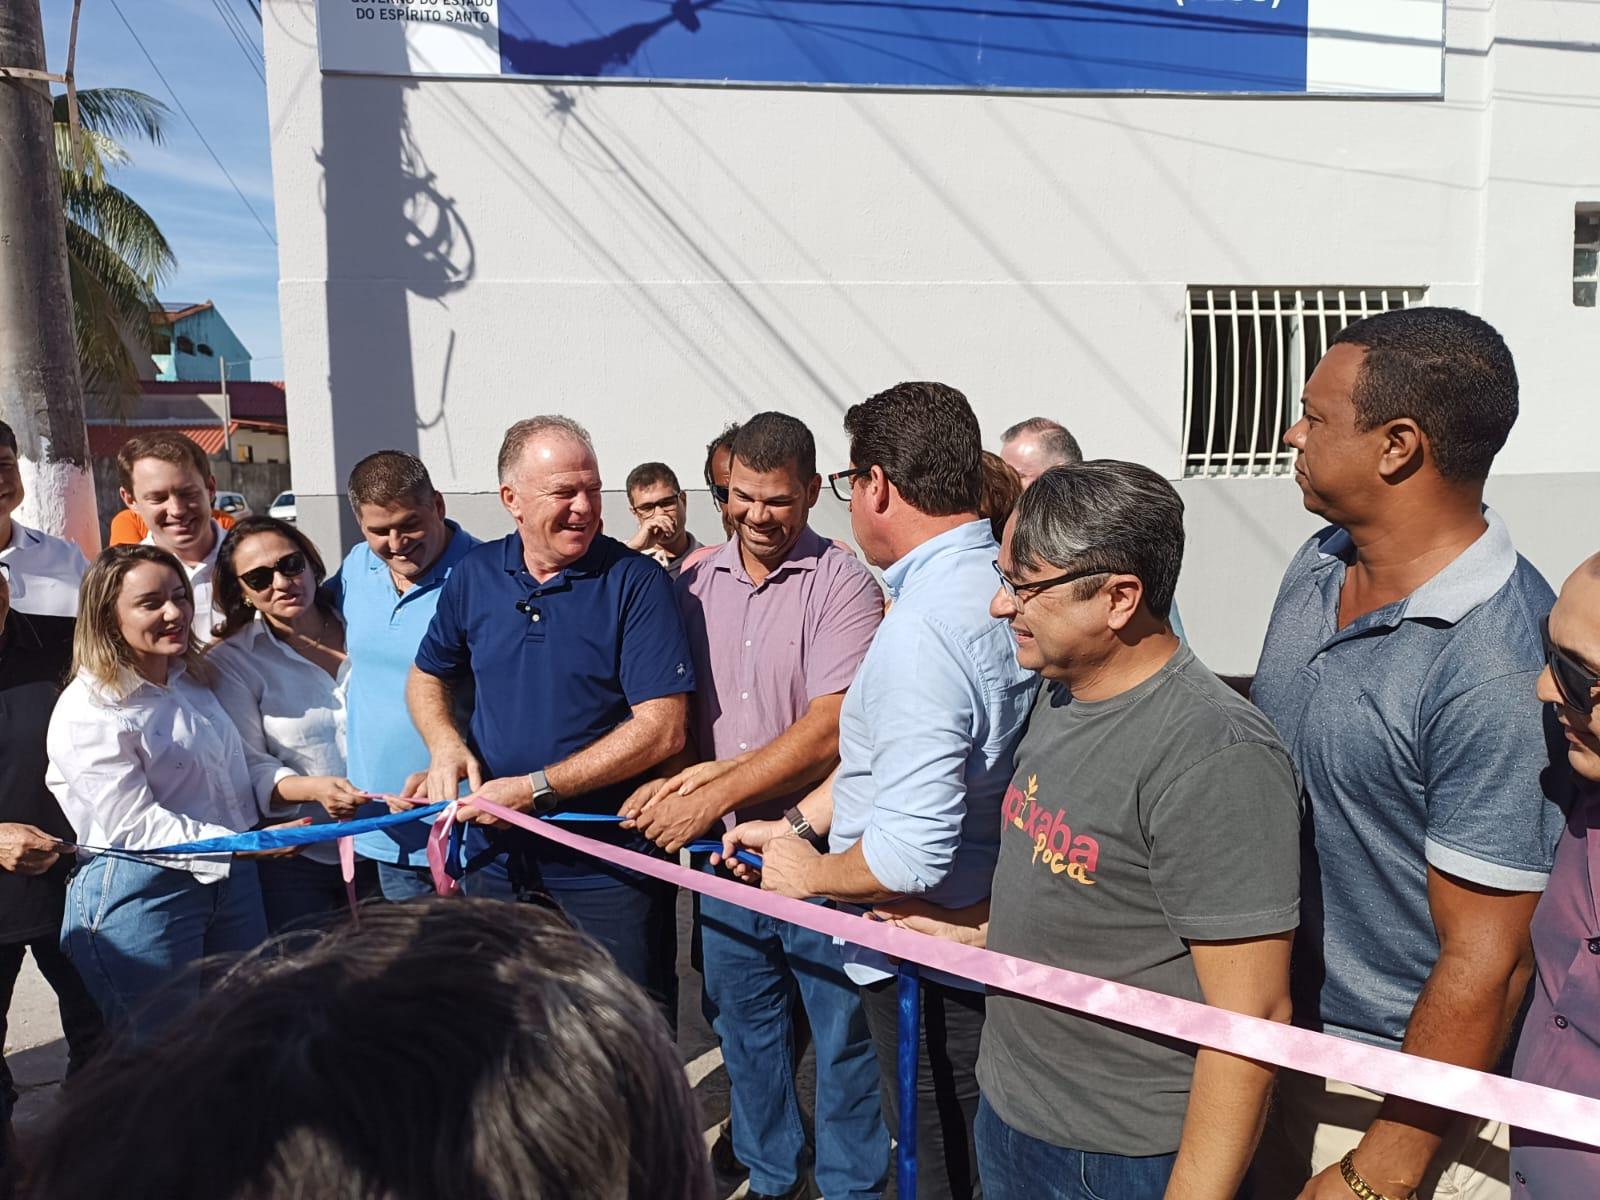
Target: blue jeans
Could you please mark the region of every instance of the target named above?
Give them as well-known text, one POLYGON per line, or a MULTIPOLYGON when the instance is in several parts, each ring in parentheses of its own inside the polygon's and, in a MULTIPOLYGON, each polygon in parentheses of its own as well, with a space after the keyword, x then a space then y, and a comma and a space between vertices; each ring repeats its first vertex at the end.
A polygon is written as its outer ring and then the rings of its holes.
POLYGON ((1177 1155, 1173 1154, 1139 1157, 1085 1152, 1062 1148, 1018 1132, 1003 1121, 985 1099, 981 1099, 974 1132, 985 1200, 1162 1200, 1177 1155))
POLYGON ((701 897, 700 918, 706 990, 716 1011, 714 1023, 729 1076, 734 1153, 750 1170, 750 1190, 779 1195, 794 1186, 804 1169, 805 1137, 793 1068, 794 1004, 803 1002, 816 1050, 816 1185, 828 1200, 864 1200, 881 1196, 888 1171, 889 1139, 880 1104, 878 1062, 857 988, 844 973, 840 949, 826 936, 708 897, 701 897))
POLYGON ((255 861, 234 858, 228 878, 204 884, 187 871, 108 854, 96 857, 78 869, 69 882, 61 945, 99 1007, 109 1027, 139 1041, 148 1039, 190 1005, 201 992, 202 977, 195 964, 212 955, 246 953, 268 937, 255 861))

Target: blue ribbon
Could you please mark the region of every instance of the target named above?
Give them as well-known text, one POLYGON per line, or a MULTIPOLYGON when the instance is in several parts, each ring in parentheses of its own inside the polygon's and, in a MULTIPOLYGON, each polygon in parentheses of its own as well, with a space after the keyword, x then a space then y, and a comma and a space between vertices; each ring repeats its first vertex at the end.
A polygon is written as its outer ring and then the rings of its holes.
POLYGON ((920 1039, 920 968, 915 962, 902 961, 899 965, 897 980, 898 1024, 897 1065, 899 1100, 897 1147, 897 1195, 913 1199, 917 1194, 918 1154, 917 1144, 918 1062, 920 1039))
MULTIPOLYGON (((303 826, 271 828, 147 849, 90 846, 81 844, 76 847, 90 852, 141 857, 246 853, 319 844, 436 817, 448 804, 442 801, 422 807, 398 812, 387 812, 346 821, 303 826)), ((569 822, 619 823, 622 818, 617 814, 578 812, 548 814, 542 819, 569 822)), ((452 830, 448 859, 452 865, 462 863, 464 853, 463 825, 457 824, 452 830)), ((699 839, 685 847, 692 853, 721 852, 721 842, 714 839, 699 839)), ((738 851, 736 857, 748 866, 760 870, 762 859, 750 851, 738 851)))

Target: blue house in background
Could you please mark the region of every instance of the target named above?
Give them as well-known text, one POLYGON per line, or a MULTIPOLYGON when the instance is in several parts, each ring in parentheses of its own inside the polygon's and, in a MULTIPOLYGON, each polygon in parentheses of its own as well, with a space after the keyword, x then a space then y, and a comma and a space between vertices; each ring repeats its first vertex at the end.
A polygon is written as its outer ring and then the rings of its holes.
POLYGON ((250 380, 251 355, 211 301, 197 303, 162 302, 160 310, 152 312, 153 338, 153 356, 159 381, 219 382, 222 361, 225 361, 228 380, 250 380))

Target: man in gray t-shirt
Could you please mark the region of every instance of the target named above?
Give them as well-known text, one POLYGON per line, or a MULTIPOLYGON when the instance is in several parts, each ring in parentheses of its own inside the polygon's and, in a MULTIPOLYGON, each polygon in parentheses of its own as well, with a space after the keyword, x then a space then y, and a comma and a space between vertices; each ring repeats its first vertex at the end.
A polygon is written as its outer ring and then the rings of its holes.
MULTIPOLYGON (((1182 502, 1167 480, 1136 464, 1097 461, 1047 470, 1024 495, 1005 533, 992 614, 1009 622, 1020 663, 1045 677, 1005 800, 986 940, 995 950, 1270 1019, 1288 1020, 1289 946, 1299 909, 1299 793, 1292 765, 1267 720, 1208 671, 1174 635, 1167 617, 1183 553, 1182 502)), ((977 1072, 982 1095, 976 1137, 986 1200, 1087 1195, 1154 1200, 1167 1193, 1232 1195, 1244 1177, 1270 1091, 1271 1069, 1011 996, 990 994, 977 1072)))

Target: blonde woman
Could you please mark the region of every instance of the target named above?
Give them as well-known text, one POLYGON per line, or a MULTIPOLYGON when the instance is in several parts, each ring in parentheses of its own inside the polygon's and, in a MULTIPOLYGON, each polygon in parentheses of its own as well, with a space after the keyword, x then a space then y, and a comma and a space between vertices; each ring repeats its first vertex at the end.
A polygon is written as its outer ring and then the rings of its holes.
MULTIPOLYGON (((175 557, 151 545, 123 545, 104 551, 83 578, 73 649, 73 677, 57 703, 47 734, 47 783, 84 846, 140 850, 248 830, 260 820, 241 738, 207 685, 208 674, 192 629, 193 607, 187 577, 175 557)), ((201 978, 188 967, 208 955, 249 950, 267 937, 255 863, 230 855, 153 859, 84 852, 70 882, 61 943, 111 1025, 146 1038, 198 995, 201 978)))

